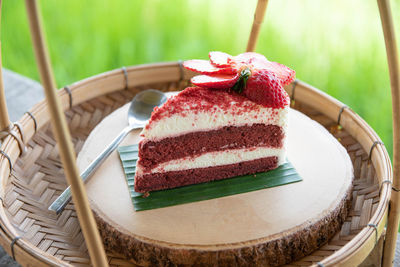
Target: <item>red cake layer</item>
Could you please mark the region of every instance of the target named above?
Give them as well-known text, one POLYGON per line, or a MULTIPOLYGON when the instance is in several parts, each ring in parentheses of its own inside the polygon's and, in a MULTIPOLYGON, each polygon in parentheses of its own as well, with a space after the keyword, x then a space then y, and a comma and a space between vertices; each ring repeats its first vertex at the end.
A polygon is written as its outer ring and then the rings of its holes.
POLYGON ((178 187, 186 185, 195 184, 232 177, 254 173, 267 171, 276 168, 278 163, 278 158, 274 156, 250 161, 246 161, 239 163, 219 166, 193 169, 178 171, 174 171, 162 173, 146 174, 135 177, 135 192, 146 192, 172 188, 178 187))
POLYGON ((145 172, 161 163, 176 159, 182 158, 188 156, 194 156, 209 152, 219 151, 229 149, 247 148, 260 146, 267 147, 278 148, 282 147, 282 140, 284 136, 282 128, 276 125, 254 124, 251 126, 243 126, 239 127, 231 126, 224 127, 218 130, 210 131, 196 132, 190 133, 176 137, 163 139, 157 142, 150 141, 146 142, 142 141, 139 145, 139 163, 145 172))

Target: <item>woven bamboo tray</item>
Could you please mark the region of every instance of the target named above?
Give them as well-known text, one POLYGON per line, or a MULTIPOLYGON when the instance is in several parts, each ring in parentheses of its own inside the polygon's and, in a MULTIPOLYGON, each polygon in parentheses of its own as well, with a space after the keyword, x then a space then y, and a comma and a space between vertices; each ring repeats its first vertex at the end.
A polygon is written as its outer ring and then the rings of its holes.
MULTIPOLYGON (((34 49, 42 83, 46 93, 47 102, 41 102, 14 124, 10 123, 6 106, 0 67, 0 138, 3 142, 0 147, 0 175, 1 179, 0 196, 0 245, 20 263, 25 266, 64 265, 124 266, 135 264, 109 251, 106 257, 88 200, 76 166, 74 154, 80 150, 89 133, 102 118, 131 99, 139 91, 150 87, 166 91, 182 90, 188 83, 190 74, 183 70, 179 63, 163 63, 119 69, 84 80, 57 92, 42 28, 40 13, 36 0, 25 0, 27 8, 34 49), (48 212, 47 207, 67 185, 65 177, 71 186, 73 198, 77 200, 75 205, 70 204, 60 216, 48 212)), ((384 267, 391 266, 394 255, 400 209, 400 135, 400 71, 392 19, 388 0, 377 0, 384 34, 391 84, 393 115, 393 176, 389 157, 384 146, 374 131, 352 110, 333 98, 304 83, 297 81, 286 88, 292 99, 293 106, 329 129, 347 150, 354 166, 354 181, 352 207, 340 231, 323 247, 291 265, 296 266, 357 266, 361 263, 365 266, 379 266, 383 260, 384 267), (387 234, 384 229, 387 220, 387 234)), ((254 51, 268 1, 258 0, 247 51, 254 51)), ((166 258, 166 265, 170 264, 166 258)))
MULTIPOLYGON (((8 160, 3 157, 0 162, 0 174, 2 178, 2 188, 3 204, 0 208, 2 227, 0 243, 15 259, 24 265, 30 264, 37 265, 89 265, 90 261, 73 204, 69 204, 64 212, 58 216, 48 211, 48 206, 67 186, 55 141, 51 131, 46 103, 42 102, 37 105, 19 121, 23 129, 27 150, 23 156, 18 157, 18 143, 11 137, 6 138, 0 148, 10 157, 12 168, 11 174, 8 160)), ((351 210, 340 231, 322 248, 293 264, 297 266, 307 266, 320 262, 342 263, 347 266, 356 266, 372 249, 381 236, 387 217, 387 210, 390 193, 390 184, 382 181, 391 178, 391 168, 389 158, 386 150, 373 130, 356 114, 337 100, 302 82, 297 81, 286 88, 294 104, 294 108, 304 113, 330 130, 347 150, 353 162, 355 177, 351 210)), ((140 89, 155 88, 164 91, 172 91, 181 90, 187 86, 191 74, 182 69, 178 62, 172 62, 131 67, 112 71, 84 80, 58 92, 61 99, 76 151, 79 152, 85 140, 93 128, 107 115, 130 100, 140 89)), ((123 266, 134 264, 107 250, 108 261, 111 266, 123 266)))

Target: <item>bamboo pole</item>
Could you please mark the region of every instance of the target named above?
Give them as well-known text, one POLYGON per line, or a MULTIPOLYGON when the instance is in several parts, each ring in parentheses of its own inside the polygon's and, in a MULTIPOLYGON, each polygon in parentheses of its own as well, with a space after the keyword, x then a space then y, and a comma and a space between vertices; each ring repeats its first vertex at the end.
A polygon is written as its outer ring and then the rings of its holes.
MULTIPOLYGON (((3 77, 2 70, 1 51, 1 36, 0 38, 0 131, 2 131, 8 129, 11 123, 9 119, 8 111, 7 108, 5 95, 4 88, 3 77)), ((2 1, 0 0, 0 22, 1 20, 1 13, 2 1)))
POLYGON ((51 121, 56 140, 60 150, 61 159, 68 182, 70 184, 77 214, 88 249, 92 264, 95 266, 108 266, 107 260, 94 217, 91 211, 83 183, 79 175, 75 160, 75 154, 71 140, 65 117, 62 111, 60 101, 56 93, 56 87, 54 77, 52 72, 51 65, 42 29, 41 18, 39 12, 38 4, 36 0, 25 0, 26 4, 30 27, 35 53, 37 63, 45 93, 51 117, 51 121))
MULTIPOLYGON (((393 188, 400 188, 400 137, 399 133, 400 129, 400 77, 398 55, 397 47, 395 38, 393 22, 391 12, 390 5, 388 0, 377 0, 381 19, 385 42, 389 70, 392 98, 393 122, 393 188)), ((398 228, 400 208, 400 192, 392 191, 386 237, 383 253, 383 266, 386 267, 392 266, 395 252, 398 228)))
POLYGON ((258 38, 260 29, 263 21, 267 6, 268 2, 268 0, 258 0, 254 17, 252 28, 248 42, 247 48, 246 51, 249 52, 254 51, 258 38))

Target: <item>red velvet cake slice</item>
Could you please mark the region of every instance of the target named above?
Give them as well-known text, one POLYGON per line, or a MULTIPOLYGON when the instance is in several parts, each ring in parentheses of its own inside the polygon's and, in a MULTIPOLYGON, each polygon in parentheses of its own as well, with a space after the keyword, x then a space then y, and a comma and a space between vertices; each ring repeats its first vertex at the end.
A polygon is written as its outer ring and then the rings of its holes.
POLYGON ((267 60, 261 55, 254 53, 246 53, 235 57, 219 52, 211 52, 210 56, 211 62, 198 60, 185 62, 185 67, 207 75, 195 76, 191 81, 200 87, 189 87, 170 99, 162 106, 153 111, 151 118, 142 133, 143 139, 139 144, 139 159, 137 163, 135 179, 135 192, 146 192, 171 188, 271 170, 282 164, 285 159, 285 140, 288 122, 289 98, 281 85, 292 82, 295 72, 284 66, 267 60))

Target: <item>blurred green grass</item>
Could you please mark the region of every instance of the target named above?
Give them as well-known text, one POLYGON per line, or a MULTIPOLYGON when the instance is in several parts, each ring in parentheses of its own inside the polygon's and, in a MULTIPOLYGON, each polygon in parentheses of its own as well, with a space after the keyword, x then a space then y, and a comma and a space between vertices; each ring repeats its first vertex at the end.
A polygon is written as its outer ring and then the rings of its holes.
MULTIPOLYGON (((244 51, 251 26, 256 0, 244 1, 221 0, 217 1, 205 0, 147 0, 107 0, 71 0, 67 1, 45 0, 41 4, 51 57, 58 86, 61 87, 92 75, 123 66, 154 62, 183 60, 194 58, 206 58, 209 50, 224 51, 235 55, 244 51)), ((392 134, 390 86, 384 44, 376 1, 370 0, 303 1, 282 0, 270 1, 256 51, 265 55, 271 60, 281 62, 296 70, 298 78, 326 92, 351 107, 371 125, 383 140, 392 156, 392 134)), ((3 63, 5 67, 37 80, 38 75, 34 61, 24 4, 23 0, 3 1, 1 33, 3 63)), ((397 35, 400 38, 400 0, 391 1, 397 35)))

